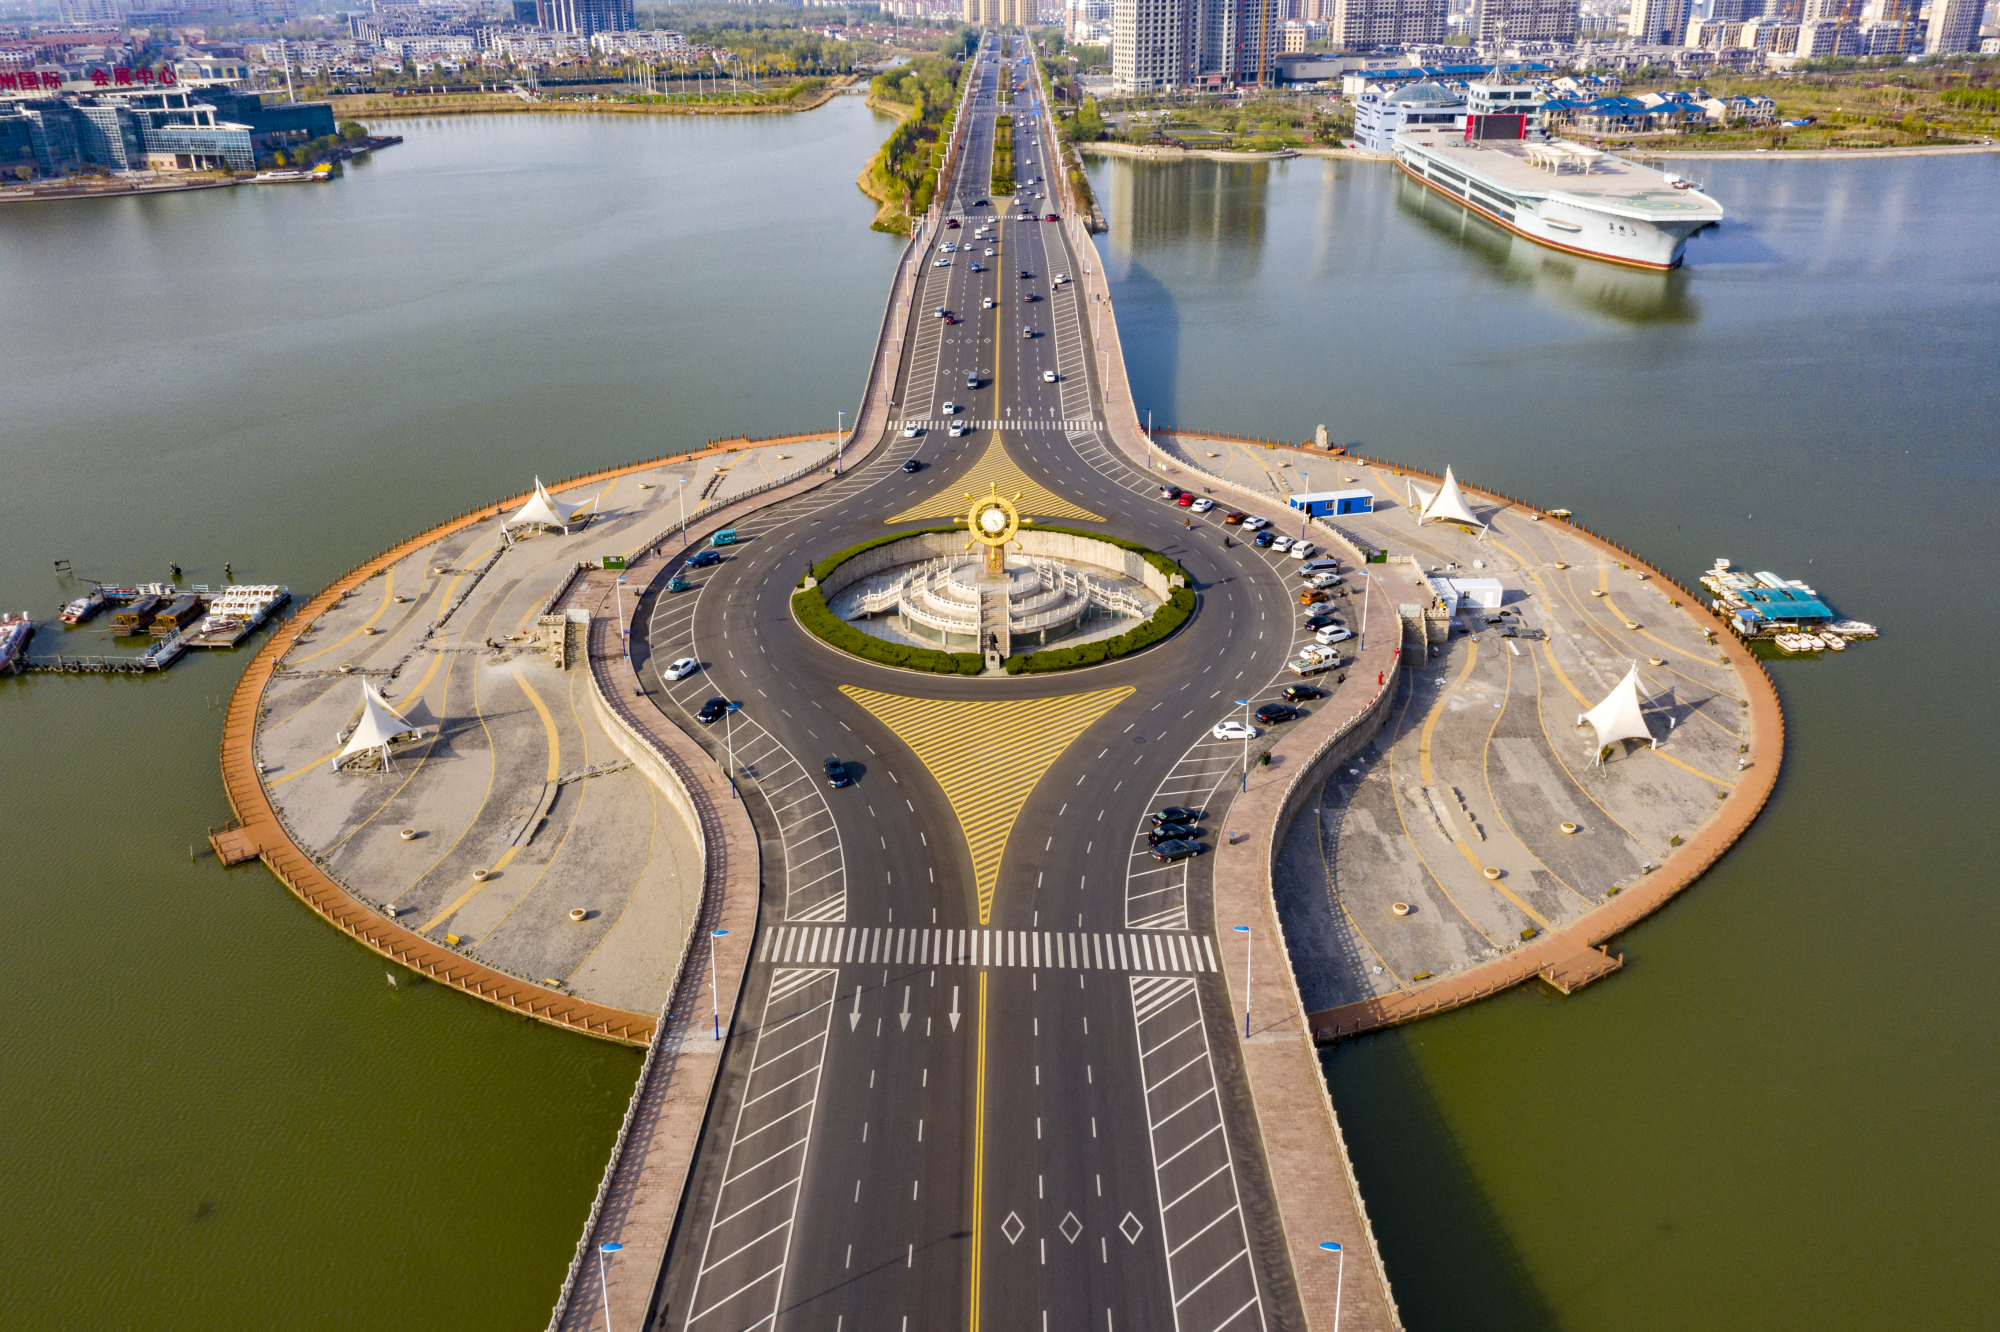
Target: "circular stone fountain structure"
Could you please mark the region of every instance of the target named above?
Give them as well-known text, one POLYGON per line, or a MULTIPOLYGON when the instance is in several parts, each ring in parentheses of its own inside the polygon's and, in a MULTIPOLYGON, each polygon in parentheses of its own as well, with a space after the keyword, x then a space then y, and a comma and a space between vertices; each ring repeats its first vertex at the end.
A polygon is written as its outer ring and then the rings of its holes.
POLYGON ((1036 527, 1020 517, 1008 497, 992 493, 974 498, 962 526, 913 533, 864 548, 830 570, 820 590, 834 616, 873 636, 906 645, 983 654, 988 671, 998 671, 1008 656, 1122 633, 1151 619, 1184 581, 1171 563, 1144 550, 1087 532, 1036 527))

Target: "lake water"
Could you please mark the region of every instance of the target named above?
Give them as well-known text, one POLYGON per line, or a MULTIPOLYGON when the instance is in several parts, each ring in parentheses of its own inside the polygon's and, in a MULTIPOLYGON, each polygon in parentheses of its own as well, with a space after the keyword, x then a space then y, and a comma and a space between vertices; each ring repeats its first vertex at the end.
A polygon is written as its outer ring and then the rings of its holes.
MULTIPOLYGON (((1977 1326, 1995 1313, 1994 991, 1983 970, 2000 915, 1976 840, 1996 800, 1989 673, 2000 406, 2000 158, 1698 165, 1731 220, 1693 245, 1688 273, 1649 279, 1513 246, 1370 163, 1098 165, 1125 339, 1140 400, 1163 422, 1301 438, 1322 420, 1343 441, 1571 509, 1686 578, 1716 555, 1805 578, 1886 636, 1829 662, 1778 666, 1792 736, 1779 797, 1747 841, 1678 905, 1624 939, 1625 972, 1566 1001, 1534 990, 1339 1050, 1327 1065, 1406 1318, 1413 1329, 1977 1326)), ((855 405, 899 242, 866 229, 874 208, 851 184, 890 123, 847 98, 815 114, 767 119, 506 118, 396 123, 409 140, 333 184, 10 209, 1 214, 0 608, 54 611, 53 559, 105 580, 235 576, 311 591, 412 529, 528 482, 734 434, 819 428, 855 405)), ((0 1014, 0 1326, 228 1329, 538 1325, 569 1259, 639 1058, 401 978, 318 921, 257 866, 221 871, 200 844, 228 814, 215 764, 221 706, 247 654, 206 654, 150 681, 40 677, 0 682, 1 957, 13 999, 0 1014)))

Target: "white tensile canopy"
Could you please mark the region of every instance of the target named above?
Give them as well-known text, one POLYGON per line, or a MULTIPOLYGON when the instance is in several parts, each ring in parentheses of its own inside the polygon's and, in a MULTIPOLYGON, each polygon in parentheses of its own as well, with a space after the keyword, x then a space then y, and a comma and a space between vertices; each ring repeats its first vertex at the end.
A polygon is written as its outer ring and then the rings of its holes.
POLYGON ((1579 716, 1577 725, 1590 724, 1596 730, 1598 750, 1624 739, 1644 740, 1657 748, 1657 743, 1644 720, 1637 673, 1635 664, 1621 682, 1593 710, 1579 716))
POLYGON ((371 684, 363 680, 363 713, 351 736, 334 761, 335 768, 357 753, 380 750, 386 768, 388 759, 387 746, 392 739, 405 734, 421 734, 421 728, 409 723, 387 703, 371 684))
POLYGON ((567 533, 571 516, 583 505, 555 501, 537 477, 533 495, 502 527, 537 525, 560 528, 567 533))
POLYGON ((1457 522, 1484 528, 1485 524, 1471 512, 1455 479, 1452 469, 1448 466, 1442 487, 1434 493, 1415 488, 1420 504, 1418 523, 1433 520, 1457 522))

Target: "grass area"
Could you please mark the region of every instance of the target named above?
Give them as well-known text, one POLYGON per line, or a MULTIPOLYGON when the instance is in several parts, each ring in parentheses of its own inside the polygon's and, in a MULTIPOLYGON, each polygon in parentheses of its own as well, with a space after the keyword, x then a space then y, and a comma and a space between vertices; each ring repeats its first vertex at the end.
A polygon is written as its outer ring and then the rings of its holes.
POLYGON ((1013 134, 1013 117, 1003 114, 996 118, 992 155, 990 191, 995 197, 1012 195, 1015 189, 1014 170, 1015 148, 1013 134))
POLYGON ((526 101, 514 92, 465 89, 400 96, 390 92, 330 97, 336 116, 382 119, 446 115, 578 111, 653 114, 707 114, 780 113, 810 110, 823 104, 838 89, 854 81, 848 76, 767 81, 755 89, 741 84, 733 93, 726 78, 717 87, 709 80, 698 81, 686 94, 666 80, 655 85, 662 90, 648 95, 624 83, 543 88, 536 101, 526 101))
POLYGON ((964 71, 962 40, 955 38, 948 43, 952 50, 924 57, 877 76, 871 81, 869 105, 899 115, 900 123, 864 169, 856 184, 880 205, 874 228, 899 234, 910 234, 914 219, 929 209, 954 122, 960 81, 964 71))
POLYGON ((1237 100, 1216 96, 1185 98, 1135 98, 1101 102, 1089 98, 1062 123, 1065 138, 1080 143, 1109 140, 1139 145, 1154 145, 1225 151, 1267 152, 1336 142, 1352 133, 1352 110, 1330 110, 1324 97, 1274 92, 1237 100))
MULTIPOLYGON (((1791 150, 1908 147, 2000 139, 2000 61, 1991 60, 1882 65, 1839 62, 1849 68, 1813 70, 1788 76, 1719 74, 1700 80, 1698 86, 1713 96, 1765 96, 1776 104, 1779 121, 1811 121, 1807 125, 1729 128, 1693 134, 1613 136, 1605 142, 1645 144, 1666 148, 1791 150)), ((1626 95, 1693 88, 1696 81, 1662 78, 1628 81, 1622 90, 1626 95)))

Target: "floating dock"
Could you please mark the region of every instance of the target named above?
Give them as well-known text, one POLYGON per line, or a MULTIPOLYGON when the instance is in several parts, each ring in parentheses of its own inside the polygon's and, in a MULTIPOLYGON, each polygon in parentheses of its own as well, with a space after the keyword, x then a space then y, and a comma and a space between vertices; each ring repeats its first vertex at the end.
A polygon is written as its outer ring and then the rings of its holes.
POLYGON ((114 608, 114 625, 119 636, 151 635, 157 640, 137 655, 57 652, 52 658, 30 660, 26 643, 34 628, 25 615, 0 621, 0 675, 14 671, 69 674, 144 674, 164 670, 194 648, 233 648, 265 624, 291 599, 288 587, 275 584, 175 585, 166 582, 128 585, 97 585, 89 594, 66 603, 58 617, 65 626, 84 623, 108 606, 114 608), (8 632, 7 625, 24 624, 27 630, 8 632))
POLYGON ((1788 654, 1844 651, 1849 641, 1878 638, 1879 630, 1872 624, 1840 618, 1821 600, 1816 590, 1800 580, 1783 578, 1772 572, 1746 573, 1732 570, 1729 559, 1719 559, 1700 579, 1701 584, 1716 595, 1711 606, 1745 642, 1767 641, 1788 654))

